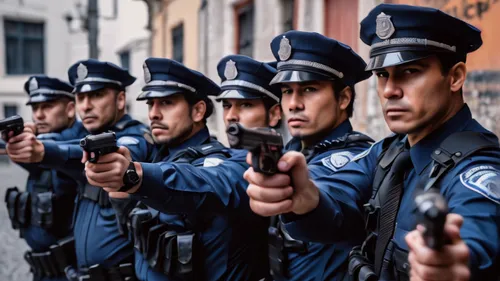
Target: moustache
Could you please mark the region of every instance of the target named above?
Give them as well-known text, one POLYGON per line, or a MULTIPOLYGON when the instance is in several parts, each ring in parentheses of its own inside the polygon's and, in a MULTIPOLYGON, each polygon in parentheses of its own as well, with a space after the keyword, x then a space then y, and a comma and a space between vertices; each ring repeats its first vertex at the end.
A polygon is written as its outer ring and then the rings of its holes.
POLYGON ((309 119, 307 117, 301 114, 293 114, 295 115, 288 116, 288 120, 293 119, 298 119, 306 121, 309 119))
POLYGON ((151 129, 162 129, 167 130, 170 128, 167 125, 159 123, 151 123, 151 129))
POLYGON ((409 111, 411 110, 411 107, 407 104, 403 102, 399 101, 395 101, 389 100, 383 106, 383 110, 386 111, 392 109, 402 110, 409 111))
POLYGON ((82 120, 89 118, 98 118, 98 116, 94 115, 87 115, 83 117, 82 120))

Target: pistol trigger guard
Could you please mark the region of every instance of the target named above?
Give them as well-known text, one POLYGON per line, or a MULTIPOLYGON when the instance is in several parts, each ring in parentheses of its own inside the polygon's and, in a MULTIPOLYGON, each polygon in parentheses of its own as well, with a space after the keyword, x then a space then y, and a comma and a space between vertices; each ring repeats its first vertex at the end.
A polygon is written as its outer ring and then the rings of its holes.
POLYGON ((255 172, 261 172, 260 165, 260 155, 261 149, 259 148, 255 148, 257 149, 252 150, 252 166, 255 172))
POLYGON ((93 153, 91 152, 89 152, 89 155, 90 157, 89 162, 93 163, 97 163, 98 159, 99 159, 100 151, 93 152, 94 154, 94 157, 91 157, 90 155, 93 153))

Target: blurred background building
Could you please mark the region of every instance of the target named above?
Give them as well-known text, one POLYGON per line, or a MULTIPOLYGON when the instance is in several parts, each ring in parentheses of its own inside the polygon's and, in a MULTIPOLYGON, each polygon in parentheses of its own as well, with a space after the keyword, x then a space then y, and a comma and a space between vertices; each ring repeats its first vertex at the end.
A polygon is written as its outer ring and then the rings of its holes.
MULTIPOLYGON (((268 45, 274 36, 291 29, 318 32, 348 44, 364 58, 368 60, 369 48, 359 40, 359 23, 373 7, 383 2, 418 5, 439 8, 480 28, 483 32, 484 45, 480 50, 470 55, 467 63, 469 71, 468 79, 464 91, 464 95, 476 118, 484 125, 498 134, 500 133, 500 53, 494 51, 498 45, 500 32, 496 28, 500 23, 500 1, 490 0, 300 0, 160 0, 153 13, 152 44, 152 52, 154 56, 172 58, 182 62, 188 66, 199 70, 218 82, 216 67, 219 60, 225 55, 237 53, 248 55, 262 61, 269 61, 274 59, 268 45)), ((389 133, 382 116, 375 87, 377 80, 373 77, 367 81, 357 85, 357 93, 354 116, 352 120, 357 130, 366 132, 378 140, 389 133)), ((212 132, 225 142, 224 129, 220 104, 216 113, 209 122, 212 132)))
MULTIPOLYGON (((19 113, 26 120, 31 120, 31 108, 24 106, 27 98, 22 86, 30 75, 42 73, 67 80, 67 68, 76 61, 92 56, 115 63, 129 69, 138 79, 128 90, 128 112, 136 118, 148 124, 147 107, 144 102, 134 102, 143 83, 142 62, 149 56, 172 58, 204 73, 215 81, 220 83, 216 70, 217 63, 223 56, 238 53, 248 55, 262 61, 274 60, 268 44, 276 35, 291 29, 318 32, 348 44, 364 58, 368 58, 369 48, 359 40, 359 23, 373 7, 382 2, 429 6, 441 9, 482 29, 484 45, 469 56, 467 64, 469 72, 464 91, 464 95, 476 119, 500 136, 500 52, 496 51, 500 43, 500 1, 492 0, 237 0, 0 0, 0 119, 19 113)), ((357 95, 353 120, 355 129, 366 132, 378 140, 389 133, 382 116, 375 87, 377 80, 373 77, 357 86, 357 95)), ((0 244, 0 280, 28 280, 28 270, 22 258, 22 251, 27 247, 9 227, 5 208, 0 207, 0 220, 5 224, 0 230, 4 243, 0 244)), ((17 185, 22 188, 26 180, 26 173, 0 155, 0 195, 8 186, 17 185)), ((225 143, 222 108, 217 104, 216 113, 209 121, 210 131, 225 143)))

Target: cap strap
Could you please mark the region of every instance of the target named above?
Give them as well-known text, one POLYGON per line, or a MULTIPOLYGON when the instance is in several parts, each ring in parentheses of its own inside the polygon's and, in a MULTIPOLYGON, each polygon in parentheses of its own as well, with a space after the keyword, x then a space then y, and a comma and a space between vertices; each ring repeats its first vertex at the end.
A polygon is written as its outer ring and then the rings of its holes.
POLYGON ((456 52, 456 46, 451 46, 444 43, 439 42, 423 38, 393 38, 395 39, 390 39, 380 42, 372 44, 371 47, 372 50, 376 48, 391 46, 405 45, 404 46, 410 45, 431 46, 439 48, 445 49, 452 52, 456 52))
POLYGON ((173 81, 154 80, 149 82, 144 86, 172 86, 180 88, 186 89, 192 92, 196 92, 196 89, 188 85, 174 81, 173 81))
POLYGON ((122 83, 119 81, 104 78, 96 77, 88 77, 81 80, 77 80, 75 85, 84 84, 88 82, 98 82, 107 83, 118 84, 116 85, 122 86, 122 83))
POLYGON ((258 91, 267 95, 276 101, 279 102, 279 98, 271 92, 261 86, 258 85, 244 80, 227 80, 221 83, 221 87, 228 86, 237 86, 249 88, 258 91))
POLYGON ((279 68, 288 65, 297 65, 310 67, 325 71, 330 73, 341 79, 344 77, 343 73, 337 70, 330 67, 317 62, 302 60, 287 60, 289 61, 284 61, 278 62, 277 66, 279 71, 279 68))
POLYGON ((60 95, 64 95, 69 97, 74 98, 74 95, 68 92, 60 90, 44 89, 40 89, 32 91, 29 93, 30 97, 33 96, 47 94, 60 95))

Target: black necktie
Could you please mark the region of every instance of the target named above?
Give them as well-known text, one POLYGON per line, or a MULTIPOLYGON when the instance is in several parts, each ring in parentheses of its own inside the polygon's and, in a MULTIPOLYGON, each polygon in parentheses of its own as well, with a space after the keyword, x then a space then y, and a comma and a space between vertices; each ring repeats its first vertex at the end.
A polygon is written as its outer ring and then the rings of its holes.
POLYGON ((386 196, 382 196, 379 198, 385 198, 381 204, 379 220, 379 226, 374 259, 375 269, 380 277, 384 255, 388 245, 388 243, 394 234, 395 222, 399 207, 402 193, 404 186, 405 174, 413 167, 410 156, 409 150, 405 149, 398 154, 394 161, 389 172, 382 183, 381 187, 386 186, 385 190, 379 189, 379 192, 386 192, 386 196))

